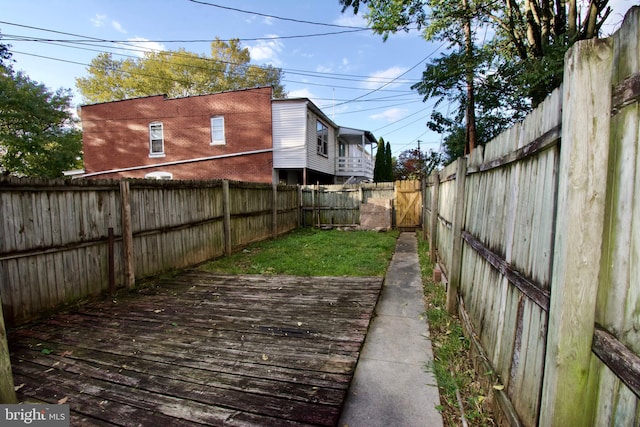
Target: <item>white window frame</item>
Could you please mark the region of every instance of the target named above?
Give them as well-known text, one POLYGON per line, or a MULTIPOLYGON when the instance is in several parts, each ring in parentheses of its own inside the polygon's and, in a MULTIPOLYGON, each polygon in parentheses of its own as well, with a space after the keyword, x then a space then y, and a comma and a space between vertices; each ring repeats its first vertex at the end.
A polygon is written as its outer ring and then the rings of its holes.
POLYGON ((317 140, 317 154, 328 157, 329 134, 329 130, 328 126, 321 121, 317 120, 316 128, 317 140))
POLYGON ((162 122, 153 122, 149 124, 149 157, 165 157, 164 142, 164 128, 162 122), (153 132, 152 128, 159 126, 160 128, 160 139, 157 138, 153 139, 153 132), (161 151, 153 151, 154 141, 160 141, 161 151))
POLYGON ((226 145, 225 131, 224 120, 224 116, 213 116, 210 120, 211 137, 211 141, 210 145, 226 145), (219 136, 221 132, 221 137, 219 136), (215 136, 218 135, 218 137, 215 136))
POLYGON ((172 173, 163 171, 156 171, 154 172, 148 173, 145 175, 145 179, 168 180, 174 179, 172 173))

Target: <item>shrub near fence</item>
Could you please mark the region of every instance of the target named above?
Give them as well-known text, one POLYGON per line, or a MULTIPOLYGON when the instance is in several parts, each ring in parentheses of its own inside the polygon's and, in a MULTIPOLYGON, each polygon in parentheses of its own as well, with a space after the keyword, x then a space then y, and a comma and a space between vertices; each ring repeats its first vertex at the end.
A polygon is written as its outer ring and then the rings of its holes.
POLYGON ((521 123, 481 148, 431 177, 425 187, 427 206, 425 222, 435 257, 448 277, 448 308, 459 313, 480 356, 481 366, 505 388, 495 388, 498 420, 509 424, 530 426, 601 425, 637 426, 640 421, 640 270, 638 262, 640 243, 640 134, 640 115, 637 103, 640 96, 640 7, 633 7, 620 30, 609 39, 580 42, 567 53, 563 85, 521 123))
POLYGON ((11 325, 17 325, 63 305, 110 290, 109 229, 113 229, 112 287, 132 286, 135 279, 154 275, 195 264, 217 257, 255 241, 270 238, 297 228, 299 223, 298 188, 224 181, 153 181, 149 180, 113 181, 77 180, 67 181, 0 178, 0 290, 5 321, 11 325))

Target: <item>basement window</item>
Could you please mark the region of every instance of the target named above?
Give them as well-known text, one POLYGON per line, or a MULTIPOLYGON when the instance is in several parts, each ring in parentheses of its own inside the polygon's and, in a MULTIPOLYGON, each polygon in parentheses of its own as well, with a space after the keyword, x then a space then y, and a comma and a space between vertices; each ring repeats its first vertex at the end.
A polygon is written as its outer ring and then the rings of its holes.
POLYGON ((163 123, 159 122, 155 122, 150 124, 149 125, 149 157, 165 157, 164 148, 163 123))
POLYGON ((173 179, 172 173, 168 172, 161 171, 157 171, 155 172, 147 173, 145 176, 146 179, 169 180, 173 179))

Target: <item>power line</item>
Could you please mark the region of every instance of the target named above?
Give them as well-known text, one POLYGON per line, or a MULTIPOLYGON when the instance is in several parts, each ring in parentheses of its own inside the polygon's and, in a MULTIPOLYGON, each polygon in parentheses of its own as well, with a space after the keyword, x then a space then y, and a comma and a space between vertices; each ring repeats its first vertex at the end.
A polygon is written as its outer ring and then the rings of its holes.
MULTIPOLYGON (((103 49, 94 49, 87 47, 82 47, 86 43, 64 43, 52 42, 47 39, 41 39, 37 40, 33 38, 26 39, 19 35, 9 35, 15 38, 10 40, 35 42, 68 48, 100 53, 108 53, 128 58, 139 59, 140 55, 130 55, 118 52, 110 52, 105 49, 131 51, 132 52, 150 53, 148 49, 131 47, 129 48, 114 46, 102 46, 103 49)), ((331 80, 352 81, 356 82, 383 83, 392 79, 382 77, 354 75, 291 69, 283 68, 278 68, 286 74, 290 74, 331 80)), ((198 58, 204 61, 211 61, 223 63, 235 66, 239 66, 246 67, 250 66, 264 68, 266 67, 255 64, 244 64, 221 60, 216 58, 202 57, 198 58)), ((183 56, 193 58, 188 53, 184 53, 177 51, 167 51, 176 56, 183 56)), ((408 93, 412 93, 415 91, 407 90, 386 90, 387 92, 408 93)), ((405 84, 414 83, 415 80, 398 80, 397 83, 405 84)), ((348 87, 342 87, 340 88, 355 89, 348 87)), ((166 61, 159 61, 163 63, 170 63, 166 61)), ((88 46, 95 46, 92 43, 88 46)), ((307 83, 305 82, 294 82, 297 83, 307 83)))
POLYGON ((311 21, 302 20, 293 18, 282 17, 274 15, 262 13, 254 11, 249 11, 231 7, 216 4, 197 0, 189 0, 190 2, 207 6, 248 14, 270 18, 280 20, 291 22, 330 27, 343 28, 365 30, 371 30, 370 28, 364 27, 345 26, 345 25, 323 23, 311 21))
MULTIPOLYGON (((84 36, 60 31, 44 29, 32 26, 8 22, 0 20, 0 24, 10 25, 25 28, 49 32, 76 37, 76 39, 47 39, 47 41, 72 43, 70 42, 89 42, 118 43, 126 44, 133 42, 130 40, 104 39, 88 36, 84 36)), ((322 33, 314 33, 298 35, 267 37, 223 39, 218 40, 228 42, 233 40, 246 41, 261 41, 285 39, 290 39, 320 37, 368 31, 371 29, 366 28, 362 29, 354 29, 337 31, 322 33)), ((171 39, 169 40, 145 40, 145 42, 164 43, 205 43, 215 41, 211 39, 171 39)))
MULTIPOLYGON (((53 44, 60 43, 94 46, 94 43, 106 43, 126 46, 130 47, 123 47, 119 46, 111 48, 139 52, 153 52, 153 49, 148 49, 142 48, 135 42, 128 40, 127 41, 102 39, 84 35, 59 31, 40 27, 0 21, 0 24, 4 24, 41 31, 77 37, 77 39, 57 39, 16 35, 9 35, 5 34, 4 40, 9 41, 24 41, 41 42, 53 44), (15 39, 8 38, 5 36, 15 37, 15 39)), ((414 83, 410 80, 399 80, 402 75, 390 80, 381 77, 318 72, 305 70, 289 69, 283 69, 286 73, 314 77, 333 79, 340 79, 334 76, 341 76, 346 80, 358 81, 362 78, 370 82, 383 82, 414 83)), ((183 42, 212 42, 216 40, 146 40, 143 42, 154 43, 183 42)), ((265 40, 273 40, 277 38, 259 38, 265 40)), ((232 65, 243 65, 241 64, 233 63, 225 61, 232 65)), ((230 41, 226 40, 217 39, 220 41, 230 41)), ((407 72, 415 68, 415 66, 410 69, 407 72)), ((220 61, 213 58, 210 59, 220 61)))
MULTIPOLYGON (((381 107, 376 107, 365 109, 356 110, 350 111, 338 112, 334 114, 341 116, 342 115, 355 114, 376 110, 392 108, 392 107, 408 105, 408 104, 423 103, 423 100, 413 100, 415 101, 404 102, 390 105, 386 105, 381 107)), ((318 107, 322 109, 331 107, 331 105, 325 105, 325 106, 318 107)))
POLYGON ((365 97, 380 90, 389 85, 401 77, 405 75, 425 62, 429 58, 442 48, 445 44, 444 41, 441 45, 428 55, 413 66, 395 78, 379 87, 365 94, 355 98, 349 101, 343 102, 334 106, 338 106, 353 102, 365 97))
MULTIPOLYGON (((417 114, 419 114, 431 107, 433 106, 426 106, 426 107, 413 113, 398 120, 390 123, 374 130, 372 132, 376 132, 387 127, 392 126, 417 114)), ((418 119, 419 120, 423 119, 422 118, 422 117, 418 119)))
MULTIPOLYGON (((66 63, 93 68, 91 67, 99 68, 94 65, 83 62, 74 61, 65 59, 42 55, 22 51, 12 50, 13 53, 66 63)), ((348 90, 365 90, 367 89, 346 86, 342 86, 309 82, 304 82, 282 78, 280 81, 286 83, 291 83, 302 84, 310 86, 325 87, 338 88, 348 90)), ((412 96, 412 91, 390 91, 388 92, 401 92, 397 95, 390 96, 368 100, 359 100, 354 102, 375 102, 393 101, 397 98, 412 96)), ((119 70, 122 72, 134 76, 140 76, 153 78, 157 80, 170 81, 181 83, 188 83, 187 81, 178 79, 160 77, 155 75, 143 73, 136 71, 119 70)), ((202 67, 196 67, 192 65, 189 65, 190 68, 198 68, 205 69, 202 67)))

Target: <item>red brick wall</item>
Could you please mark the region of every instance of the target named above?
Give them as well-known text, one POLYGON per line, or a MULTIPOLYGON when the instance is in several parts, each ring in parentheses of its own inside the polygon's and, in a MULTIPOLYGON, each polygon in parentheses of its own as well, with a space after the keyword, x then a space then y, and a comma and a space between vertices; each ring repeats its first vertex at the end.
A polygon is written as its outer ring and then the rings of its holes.
MULTIPOLYGON (((84 106, 81 110, 85 170, 86 174, 116 169, 129 168, 258 150, 272 149, 271 88, 258 88, 231 92, 173 99, 156 96, 84 106), (153 122, 163 122, 165 157, 149 157, 149 124, 153 122), (211 145, 210 120, 211 116, 224 116, 226 145, 211 145)), ((268 153, 237 156, 227 158, 96 175, 95 178, 144 177, 148 172, 163 171, 172 173, 174 179, 227 179, 257 182, 272 182, 272 153, 268 153)))

